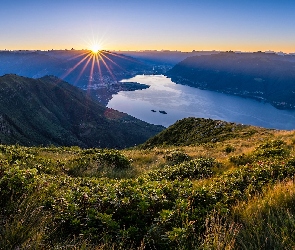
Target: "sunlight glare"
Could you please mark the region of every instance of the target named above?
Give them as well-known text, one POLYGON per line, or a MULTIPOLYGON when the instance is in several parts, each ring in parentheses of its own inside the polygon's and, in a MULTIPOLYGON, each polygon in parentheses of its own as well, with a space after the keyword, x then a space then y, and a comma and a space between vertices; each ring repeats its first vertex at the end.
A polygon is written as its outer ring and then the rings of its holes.
POLYGON ((93 44, 90 49, 92 52, 92 53, 97 54, 101 49, 100 45, 96 44, 93 44))

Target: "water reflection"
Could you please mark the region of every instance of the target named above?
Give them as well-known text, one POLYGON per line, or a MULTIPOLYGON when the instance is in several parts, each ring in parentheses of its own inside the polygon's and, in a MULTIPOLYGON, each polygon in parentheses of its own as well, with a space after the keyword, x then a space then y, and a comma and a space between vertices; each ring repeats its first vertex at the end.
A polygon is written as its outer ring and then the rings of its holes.
POLYGON ((167 127, 180 119, 187 117, 195 117, 208 118, 253 125, 270 128, 283 129, 291 130, 295 128, 295 111, 278 110, 269 104, 250 99, 209 91, 194 88, 173 83, 170 78, 160 75, 139 75, 130 79, 122 80, 128 82, 137 82, 150 85, 148 89, 132 91, 122 91, 115 95, 108 103, 108 107, 127 113, 137 118, 153 124, 159 124, 167 127), (158 111, 166 111, 168 114, 162 114, 158 111), (152 113, 151 109, 157 111, 152 113))

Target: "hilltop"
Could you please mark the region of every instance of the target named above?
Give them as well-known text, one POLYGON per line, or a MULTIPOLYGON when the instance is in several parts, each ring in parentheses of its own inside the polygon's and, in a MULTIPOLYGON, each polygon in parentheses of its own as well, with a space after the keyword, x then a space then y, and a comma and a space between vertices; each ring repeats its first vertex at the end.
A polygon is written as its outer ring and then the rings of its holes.
POLYGON ((295 109, 295 55, 287 55, 283 56, 272 53, 264 53, 262 52, 248 53, 223 52, 219 54, 196 56, 189 57, 179 63, 166 73, 167 76, 172 78, 174 82, 194 87, 216 91, 224 93, 248 97, 267 102, 280 109, 295 109))
POLYGON ((83 147, 120 148, 129 147, 142 143, 150 137, 161 131, 164 127, 152 125, 134 118, 126 114, 104 107, 100 103, 89 96, 86 92, 63 81, 53 76, 47 76, 37 79, 28 78, 10 74, 0 77, 0 142, 4 144, 39 145, 48 145, 71 146, 75 145, 83 147))
POLYGON ((272 131, 266 129, 248 125, 244 125, 225 121, 190 117, 192 118, 185 118, 178 121, 161 132, 148 140, 140 146, 143 148, 150 148, 160 146, 181 146, 198 145, 206 143, 214 142, 220 142, 234 138, 239 138, 241 139, 253 135, 257 133, 262 133, 268 131, 272 131))

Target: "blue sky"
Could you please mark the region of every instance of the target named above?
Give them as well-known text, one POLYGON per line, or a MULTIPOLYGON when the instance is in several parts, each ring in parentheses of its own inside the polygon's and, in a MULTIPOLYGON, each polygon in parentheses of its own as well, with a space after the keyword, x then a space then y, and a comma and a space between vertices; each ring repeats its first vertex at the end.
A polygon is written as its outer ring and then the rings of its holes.
POLYGON ((193 50, 235 50, 248 51, 269 50, 289 52, 295 52, 295 1, 233 0, 100 0, 0 0, 0 50, 7 49, 68 49, 72 48, 79 49, 86 49, 93 43, 100 43, 103 49, 116 50, 133 50, 154 49, 159 50, 163 49, 189 51, 193 50))

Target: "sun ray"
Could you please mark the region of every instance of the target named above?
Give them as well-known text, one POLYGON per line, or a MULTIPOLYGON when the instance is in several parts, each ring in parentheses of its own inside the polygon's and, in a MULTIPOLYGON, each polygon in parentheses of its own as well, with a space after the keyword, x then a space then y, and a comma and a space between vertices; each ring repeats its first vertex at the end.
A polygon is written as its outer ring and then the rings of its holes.
POLYGON ((114 81, 118 81, 117 80, 113 73, 112 72, 112 71, 108 65, 103 58, 101 54, 100 53, 100 57, 103 63, 110 74, 114 81))
POLYGON ((87 59, 88 58, 87 62, 85 64, 79 74, 77 78, 78 79, 76 79, 74 84, 76 84, 79 80, 84 72, 90 61, 92 57, 89 55, 85 58, 87 59))
POLYGON ((118 81, 118 76, 117 72, 118 70, 124 74, 128 72, 127 68, 123 66, 125 64, 119 62, 123 60, 134 62, 134 61, 139 62, 134 58, 113 52, 102 49, 102 43, 97 40, 92 39, 94 40, 88 45, 88 49, 85 51, 83 50, 71 53, 68 61, 71 66, 67 71, 62 73, 61 79, 71 79, 71 77, 67 78, 71 73, 75 74, 75 79, 72 80, 74 85, 81 85, 86 90, 88 94, 97 88, 92 87, 97 85, 98 89, 100 85, 107 87, 108 84, 118 81), (118 57, 119 61, 115 59, 118 57))
POLYGON ((140 63, 138 62, 142 63, 139 61, 138 61, 134 58, 120 54, 114 53, 109 51, 105 51, 104 50, 105 54, 110 54, 110 55, 118 57, 132 62, 135 62, 140 63))
POLYGON ((85 52, 80 53, 77 55, 73 56, 68 59, 70 61, 76 59, 76 58, 84 56, 89 54, 89 51, 85 51, 85 52))
POLYGON ((64 79, 65 78, 74 70, 82 63, 91 55, 88 55, 86 56, 82 59, 75 65, 71 68, 67 70, 68 71, 64 73, 61 77, 61 79, 64 79))
POLYGON ((95 56, 92 56, 91 68, 90 69, 89 81, 88 86, 92 87, 90 86, 92 86, 93 78, 94 65, 95 61, 95 56))
POLYGON ((100 55, 103 57, 104 57, 111 62, 121 69, 125 71, 126 71, 126 70, 115 62, 111 59, 105 55, 103 54, 100 55))
POLYGON ((97 67, 98 69, 100 82, 102 82, 102 78, 103 79, 101 70, 100 65, 100 61, 97 54, 96 53, 96 57, 97 67))

